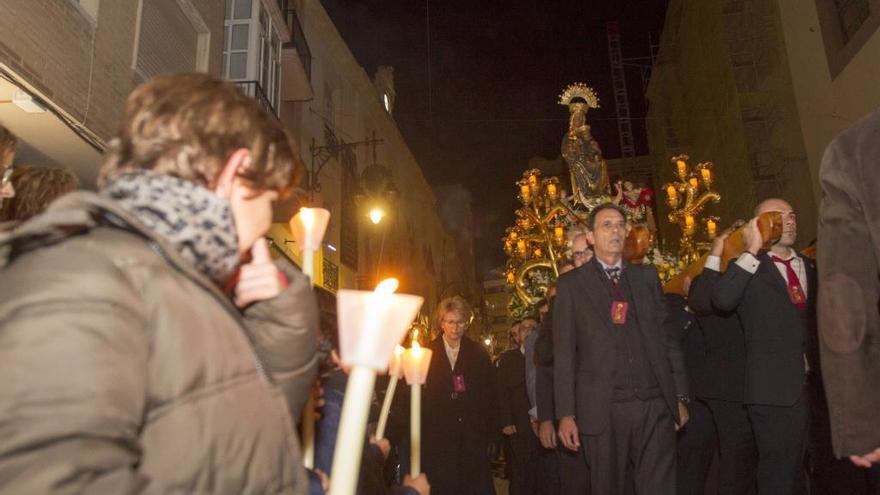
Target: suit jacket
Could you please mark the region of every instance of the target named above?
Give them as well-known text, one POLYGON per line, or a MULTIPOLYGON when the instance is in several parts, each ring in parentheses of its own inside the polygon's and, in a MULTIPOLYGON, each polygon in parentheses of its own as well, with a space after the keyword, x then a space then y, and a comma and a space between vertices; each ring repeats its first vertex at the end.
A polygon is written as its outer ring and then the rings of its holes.
POLYGON ((819 176, 823 200, 820 208, 818 241, 819 279, 818 310, 824 382, 830 410, 832 436, 835 453, 839 456, 864 454, 880 446, 880 337, 880 313, 878 309, 880 286, 878 263, 880 259, 880 173, 880 110, 876 110, 836 138, 827 149, 821 165, 819 176))
POLYGON ((696 393, 698 397, 736 402, 742 402, 745 379, 745 366, 746 360, 744 334, 736 311, 724 312, 712 305, 712 293, 721 273, 711 269, 704 269, 700 275, 693 279, 688 297, 689 307, 694 311, 703 334, 706 353, 703 379, 696 393))
POLYGON ((746 377, 744 395, 744 403, 780 406, 793 406, 801 396, 805 379, 805 354, 812 371, 818 371, 818 362, 815 341, 815 308, 817 288, 815 261, 802 256, 807 277, 807 311, 799 311, 790 299, 786 281, 767 253, 758 257, 760 264, 755 274, 750 273, 735 263, 731 263, 716 283, 713 291, 712 302, 721 311, 736 311, 744 329, 746 353, 746 377))
POLYGON ((695 316, 689 311, 686 298, 679 294, 667 293, 665 297, 667 308, 667 315, 664 325, 669 334, 678 338, 684 359, 686 373, 688 378, 688 387, 690 399, 695 399, 698 391, 702 390, 703 386, 706 364, 706 356, 704 339, 695 316))
POLYGON ((536 365, 536 396, 537 418, 539 422, 547 421, 556 419, 554 396, 554 389, 553 366, 540 365, 536 365))
POLYGON ((463 337, 454 370, 450 368, 441 335, 431 343, 432 355, 423 396, 423 433, 425 454, 440 453, 447 455, 480 455, 483 462, 488 444, 500 429, 494 409, 496 396, 495 371, 485 350, 478 344, 467 337, 463 337), (453 374, 460 374, 464 376, 466 391, 454 395, 453 374), (449 441, 451 434, 455 436, 456 442, 449 441))
POLYGON ((519 349, 513 349, 502 353, 500 357, 497 375, 498 403, 498 418, 501 426, 513 425, 521 432, 530 432, 530 422, 528 414, 530 405, 526 389, 526 376, 525 357, 519 349))
MULTIPOLYGON (((560 419, 566 416, 574 416, 581 434, 598 435, 607 428, 610 417, 614 383, 614 332, 618 331, 610 321, 610 306, 599 302, 599 295, 607 291, 608 280, 602 272, 600 263, 595 258, 584 265, 561 276, 558 280, 553 316, 554 350, 554 384, 556 416, 560 419)), ((666 313, 665 303, 657 272, 653 266, 625 265, 622 274, 630 288, 634 304, 628 309, 637 315, 639 335, 643 340, 649 368, 654 374, 671 414, 678 422, 678 410, 676 394, 688 394, 687 381, 679 340, 665 331, 663 324, 666 313)))
POLYGON ((535 365, 541 365, 552 366, 553 360, 553 336, 552 332, 553 326, 553 319, 552 317, 554 305, 552 297, 548 302, 549 310, 540 323, 538 327, 538 336, 535 345, 535 365))

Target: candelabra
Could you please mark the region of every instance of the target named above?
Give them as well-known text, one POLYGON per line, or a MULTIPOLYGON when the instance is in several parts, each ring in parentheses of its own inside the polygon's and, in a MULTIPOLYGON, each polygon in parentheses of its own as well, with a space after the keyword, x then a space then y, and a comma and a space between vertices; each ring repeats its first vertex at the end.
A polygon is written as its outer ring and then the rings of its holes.
POLYGON ((714 238, 717 231, 718 217, 708 216, 701 220, 698 219, 707 203, 720 201, 721 197, 717 192, 711 189, 713 181, 712 162, 701 162, 692 171, 687 162, 690 158, 686 155, 679 155, 670 159, 676 167, 675 171, 677 180, 664 185, 663 189, 666 194, 666 203, 672 210, 667 217, 670 223, 677 224, 682 231, 679 250, 679 258, 687 263, 695 261, 698 256, 695 240, 698 224, 702 223, 709 238, 714 238))
POLYGON ((531 305, 537 302, 543 294, 530 293, 526 289, 526 276, 531 270, 541 267, 552 270, 554 279, 558 274, 556 262, 566 244, 565 235, 565 210, 559 203, 559 183, 556 177, 543 178, 539 169, 531 169, 524 172, 522 178, 517 182, 518 198, 523 205, 515 211, 516 218, 515 226, 509 227, 503 240, 505 253, 509 256, 506 271, 507 282, 514 287, 519 298, 525 303, 531 305))

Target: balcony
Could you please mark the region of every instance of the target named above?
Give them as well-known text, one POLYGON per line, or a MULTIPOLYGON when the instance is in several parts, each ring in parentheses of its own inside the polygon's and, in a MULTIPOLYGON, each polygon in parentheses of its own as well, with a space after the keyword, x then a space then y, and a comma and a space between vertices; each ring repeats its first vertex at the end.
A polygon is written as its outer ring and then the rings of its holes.
MULTIPOLYGON (((312 57, 303 29, 296 11, 290 7, 285 10, 287 25, 290 35, 290 41, 282 45, 282 77, 281 99, 285 101, 304 101, 313 98, 313 93, 310 82, 311 78, 311 65, 312 57)), ((279 0, 279 6, 288 4, 287 0, 279 0)))
POLYGON ((259 104, 263 109, 277 118, 278 114, 276 108, 272 105, 271 101, 265 93, 262 87, 258 81, 235 81, 234 83, 239 87, 244 94, 252 98, 256 99, 259 104))

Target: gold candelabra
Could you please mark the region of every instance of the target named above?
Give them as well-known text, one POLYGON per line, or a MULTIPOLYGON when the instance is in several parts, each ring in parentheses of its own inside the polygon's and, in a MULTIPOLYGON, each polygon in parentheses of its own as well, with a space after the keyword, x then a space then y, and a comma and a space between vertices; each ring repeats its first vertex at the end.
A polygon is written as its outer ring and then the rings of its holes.
POLYGON ((539 169, 531 169, 524 172, 522 178, 516 183, 518 188, 518 198, 523 205, 515 211, 516 218, 515 225, 507 229, 503 239, 505 252, 508 256, 506 275, 507 282, 514 287, 520 298, 528 304, 533 304, 541 298, 526 293, 524 278, 529 271, 540 266, 553 270, 554 277, 558 276, 557 263, 559 255, 566 245, 564 220, 565 210, 559 203, 559 183, 556 177, 543 178, 539 169))
POLYGON ((688 155, 679 155, 670 159, 675 167, 675 174, 677 179, 662 186, 666 196, 666 203, 672 210, 667 217, 670 223, 678 225, 682 232, 679 251, 679 257, 687 263, 691 263, 697 259, 698 255, 695 242, 698 224, 703 223, 707 235, 710 239, 714 238, 717 232, 718 217, 712 216, 707 216, 701 220, 698 218, 708 202, 719 202, 721 198, 720 194, 711 189, 713 181, 712 162, 700 162, 692 171, 687 162, 689 159, 688 155))

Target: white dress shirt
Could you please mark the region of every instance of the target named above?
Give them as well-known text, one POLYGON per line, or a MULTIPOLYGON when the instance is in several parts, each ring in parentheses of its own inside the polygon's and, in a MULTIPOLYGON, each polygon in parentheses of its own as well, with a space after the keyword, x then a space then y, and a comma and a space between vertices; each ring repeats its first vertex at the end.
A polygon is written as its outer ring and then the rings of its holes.
POLYGON ((445 351, 450 364, 451 369, 454 369, 455 363, 456 363, 460 348, 460 341, 458 346, 454 347, 451 347, 446 340, 444 336, 442 339, 444 344, 445 351))

